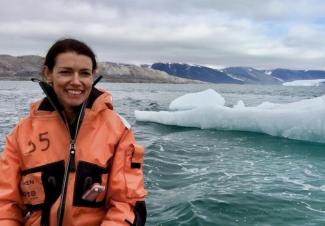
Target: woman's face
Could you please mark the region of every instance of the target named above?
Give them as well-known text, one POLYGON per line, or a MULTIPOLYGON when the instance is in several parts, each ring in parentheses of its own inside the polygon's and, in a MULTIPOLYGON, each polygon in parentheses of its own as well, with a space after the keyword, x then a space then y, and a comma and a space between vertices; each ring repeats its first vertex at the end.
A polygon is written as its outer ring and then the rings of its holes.
POLYGON ((94 72, 91 58, 85 55, 81 55, 74 52, 68 52, 59 54, 56 58, 54 67, 52 72, 45 66, 44 70, 44 74, 48 82, 51 83, 58 98, 63 107, 66 112, 71 112, 73 108, 82 104, 86 100, 89 95, 91 91, 93 79, 94 72))

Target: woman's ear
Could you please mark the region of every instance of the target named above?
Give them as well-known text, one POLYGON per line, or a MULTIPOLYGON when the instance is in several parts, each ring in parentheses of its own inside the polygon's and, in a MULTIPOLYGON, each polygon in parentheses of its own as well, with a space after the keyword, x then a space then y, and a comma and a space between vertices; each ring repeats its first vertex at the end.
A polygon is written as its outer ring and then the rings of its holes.
POLYGON ((52 84, 53 82, 52 78, 52 74, 47 66, 43 66, 42 72, 42 76, 45 81, 49 84, 52 84))

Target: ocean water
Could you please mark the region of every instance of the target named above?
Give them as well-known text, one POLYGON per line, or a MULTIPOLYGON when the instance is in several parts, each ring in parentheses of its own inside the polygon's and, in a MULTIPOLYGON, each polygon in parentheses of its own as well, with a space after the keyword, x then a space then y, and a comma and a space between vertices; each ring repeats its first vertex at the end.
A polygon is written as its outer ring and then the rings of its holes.
MULTIPOLYGON (((238 100, 243 100, 247 106, 254 106, 263 102, 287 103, 325 94, 325 87, 300 87, 198 84, 192 85, 152 84, 119 84, 101 83, 97 86, 110 90, 113 95, 115 110, 127 119, 133 127, 138 142, 146 147, 146 152, 144 169, 146 186, 149 192, 147 200, 148 216, 147 225, 172 226, 199 225, 203 226, 216 225, 224 226, 235 225, 277 226, 282 225, 325 225, 325 144, 293 140, 256 133, 246 132, 208 130, 162 125, 153 123, 135 122, 134 110, 148 110, 153 111, 166 110, 172 100, 186 93, 200 91, 210 88, 214 89, 225 97, 227 106, 235 105, 238 100)), ((42 97, 42 93, 37 84, 30 82, 8 82, 0 81, 0 143, 2 147, 6 135, 14 126, 20 117, 27 114, 29 103, 42 97)))

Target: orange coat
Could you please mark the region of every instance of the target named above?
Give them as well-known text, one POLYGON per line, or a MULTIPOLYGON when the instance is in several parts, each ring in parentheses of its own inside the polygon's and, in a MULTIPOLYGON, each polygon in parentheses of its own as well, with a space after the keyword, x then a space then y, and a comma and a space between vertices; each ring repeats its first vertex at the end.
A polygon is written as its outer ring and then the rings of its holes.
MULTIPOLYGON (((75 172, 70 172, 68 183, 63 226, 128 226, 133 224, 135 220, 135 212, 136 204, 144 200, 146 195, 144 187, 143 168, 143 161, 144 149, 136 144, 132 131, 126 127, 122 120, 112 109, 111 97, 109 93, 96 90, 98 94, 92 102, 90 106, 86 108, 84 118, 76 140, 75 164, 76 168, 75 172), (90 187, 95 182, 105 186, 105 191, 99 194, 95 201, 82 200, 82 196, 90 187)), ((21 120, 7 138, 0 162, 0 226, 16 226, 21 225, 32 226, 41 225, 41 220, 47 209, 50 226, 56 225, 64 168, 68 157, 69 147, 69 132, 56 110, 50 108, 46 98, 32 105, 29 116, 21 120)))

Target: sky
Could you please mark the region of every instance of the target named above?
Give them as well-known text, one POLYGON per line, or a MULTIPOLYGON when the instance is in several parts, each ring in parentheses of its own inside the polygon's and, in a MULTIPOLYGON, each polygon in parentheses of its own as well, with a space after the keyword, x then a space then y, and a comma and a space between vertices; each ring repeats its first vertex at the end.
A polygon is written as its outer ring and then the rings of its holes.
POLYGON ((45 56, 48 49, 56 40, 67 37, 74 38, 84 41, 95 51, 99 62, 105 61, 135 64, 151 64, 155 62, 172 62, 202 65, 218 68, 234 66, 245 66, 260 69, 286 68, 293 69, 318 69, 325 70, 325 1, 321 0, 47 0, 0 0, 0 54, 18 55, 38 55, 45 56))

